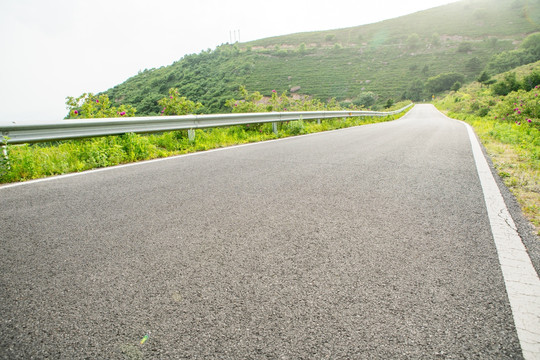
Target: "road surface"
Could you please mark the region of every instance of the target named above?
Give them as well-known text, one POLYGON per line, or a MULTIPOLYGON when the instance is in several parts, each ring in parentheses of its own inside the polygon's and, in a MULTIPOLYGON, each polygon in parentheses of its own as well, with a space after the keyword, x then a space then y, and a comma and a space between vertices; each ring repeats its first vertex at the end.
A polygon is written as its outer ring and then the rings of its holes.
MULTIPOLYGON (((69 359, 84 358, 134 359, 142 358, 223 359, 520 359, 522 354, 466 126, 443 116, 430 105, 418 105, 403 118, 395 121, 233 148, 7 187, 0 187, 0 314, 0 358, 18 359, 41 358, 69 359)), ((529 249, 536 266, 538 251, 529 249)))

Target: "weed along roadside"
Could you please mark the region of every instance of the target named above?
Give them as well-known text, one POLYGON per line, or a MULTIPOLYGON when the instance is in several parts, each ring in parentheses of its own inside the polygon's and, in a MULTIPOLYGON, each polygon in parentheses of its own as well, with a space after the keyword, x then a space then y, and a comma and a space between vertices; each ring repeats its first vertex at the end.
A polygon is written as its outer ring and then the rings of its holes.
POLYGON ((436 101, 435 105, 452 118, 463 120, 471 125, 482 142, 491 159, 498 174, 516 198, 524 214, 536 228, 536 233, 540 235, 540 102, 540 62, 516 68, 510 72, 500 74, 492 79, 490 85, 475 82, 436 101), (508 89, 502 95, 500 89, 508 89), (510 81, 513 85, 509 86, 510 81))
MULTIPOLYGON (((223 147, 343 128, 397 119, 406 113, 408 109, 397 115, 374 117, 353 117, 318 120, 303 120, 280 122, 276 126, 271 123, 261 123, 191 130, 181 130, 145 135, 130 133, 122 135, 105 136, 76 140, 68 140, 33 144, 7 145, 8 158, 4 157, 0 165, 0 183, 11 183, 123 164, 201 151, 223 147)), ((84 116, 92 118, 99 110, 109 115, 124 112, 97 108, 94 104, 106 103, 106 99, 101 99, 89 94, 89 96, 79 99, 79 103, 75 102, 70 114, 75 117, 84 116)), ((164 103, 164 112, 170 109, 169 114, 176 115, 184 109, 188 111, 193 109, 187 99, 179 96, 175 89, 171 89, 171 94, 164 103)), ((329 109, 326 104, 306 100, 297 102, 291 101, 286 102, 290 109, 301 108, 305 111, 316 109, 340 110, 337 106, 329 109)), ((249 107, 246 100, 230 102, 234 112, 246 112, 249 107)), ((398 110, 411 103, 405 100, 390 107, 387 111, 398 110)), ((283 96, 276 100, 276 106, 282 106, 283 96)))

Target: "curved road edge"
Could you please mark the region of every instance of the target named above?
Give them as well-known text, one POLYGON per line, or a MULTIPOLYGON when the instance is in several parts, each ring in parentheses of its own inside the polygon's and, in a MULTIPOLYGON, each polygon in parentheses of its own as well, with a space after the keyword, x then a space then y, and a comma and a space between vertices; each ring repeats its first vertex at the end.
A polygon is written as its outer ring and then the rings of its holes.
POLYGON ((492 164, 488 162, 485 152, 471 126, 463 121, 452 119, 461 122, 467 129, 477 169, 483 192, 494 241, 496 246, 500 264, 522 351, 525 359, 540 359, 540 279, 537 272, 538 263, 534 266, 530 255, 537 257, 539 252, 534 249, 538 242, 531 242, 522 223, 520 230, 516 225, 513 218, 521 218, 519 222, 523 222, 521 212, 512 214, 507 206, 507 199, 503 195, 501 189, 505 189, 508 194, 509 192, 505 185, 501 186, 500 178, 495 174, 492 164), (532 247, 524 246, 528 242, 532 247))

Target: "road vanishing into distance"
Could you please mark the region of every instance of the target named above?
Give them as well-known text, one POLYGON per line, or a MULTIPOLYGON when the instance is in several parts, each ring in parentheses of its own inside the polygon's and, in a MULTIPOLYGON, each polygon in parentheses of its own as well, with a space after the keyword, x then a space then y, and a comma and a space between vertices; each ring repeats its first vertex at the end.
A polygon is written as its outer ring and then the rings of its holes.
MULTIPOLYGON (((417 105, 403 118, 389 122, 241 146, 38 181, 0 187, 0 359, 166 359, 501 359, 538 358, 538 297, 528 295, 523 309, 515 308, 497 248, 467 126, 444 116, 431 105, 417 105), (520 335, 523 311, 534 326, 520 335)), ((540 250, 508 189, 500 188, 533 265, 538 269, 540 250)), ((517 296, 522 292, 519 282, 528 276, 539 279, 535 273, 518 277, 517 296)))

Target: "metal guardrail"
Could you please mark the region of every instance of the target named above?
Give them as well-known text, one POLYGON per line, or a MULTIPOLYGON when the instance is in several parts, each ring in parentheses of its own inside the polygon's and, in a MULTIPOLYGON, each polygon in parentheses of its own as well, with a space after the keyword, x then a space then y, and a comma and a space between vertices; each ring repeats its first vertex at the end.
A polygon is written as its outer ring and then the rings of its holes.
POLYGON ((402 112, 413 105, 412 103, 399 110, 388 112, 362 111, 316 111, 294 112, 244 113, 169 116, 114 118, 63 120, 53 122, 30 124, 0 124, 0 144, 4 143, 7 137, 7 144, 17 144, 50 141, 73 139, 130 133, 151 133, 178 130, 191 130, 205 128, 261 123, 276 123, 286 121, 322 119, 351 117, 368 116, 376 117, 394 115, 402 112))

